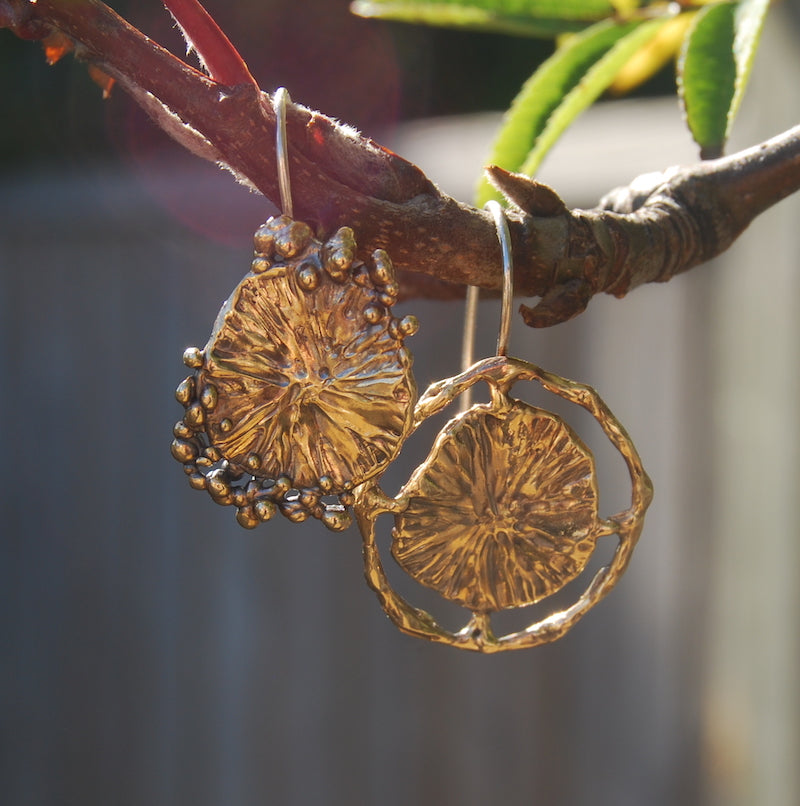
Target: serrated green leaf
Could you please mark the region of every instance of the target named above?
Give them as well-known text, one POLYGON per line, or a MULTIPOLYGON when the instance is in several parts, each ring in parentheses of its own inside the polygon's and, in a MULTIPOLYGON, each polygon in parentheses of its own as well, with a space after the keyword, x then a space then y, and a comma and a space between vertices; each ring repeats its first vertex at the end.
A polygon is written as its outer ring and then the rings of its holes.
MULTIPOLYGON (((671 17, 645 21, 633 21, 620 24, 605 20, 572 37, 531 76, 515 99, 505 117, 488 161, 508 170, 534 175, 548 151, 578 115, 599 97, 635 52, 651 40, 671 17)), ((483 177, 476 192, 476 204, 481 205, 490 199, 501 196, 483 177)))
POLYGON ((728 115, 733 103, 736 91, 737 68, 733 52, 737 6, 733 1, 705 7, 697 16, 685 39, 678 62, 678 89, 686 120, 693 138, 700 145, 701 159, 713 158, 721 154, 727 138, 728 128, 728 115))
POLYGON ((403 22, 472 29, 535 37, 554 37, 560 33, 577 31, 596 21, 615 14, 615 6, 611 0, 512 0, 373 0, 355 0, 350 6, 352 13, 365 17, 375 17, 403 22))
POLYGON ((728 2, 707 7, 700 12, 685 41, 678 63, 678 89, 686 120, 693 137, 700 147, 701 159, 719 157, 723 152, 750 76, 753 62, 769 6, 769 0, 741 0, 741 2, 728 2))
POLYGON ((755 55, 759 43, 765 19, 770 6, 770 0, 740 0, 735 17, 735 36, 733 46, 733 52, 736 65, 736 86, 734 95, 728 114, 728 124, 726 135, 729 135, 750 76, 755 55))

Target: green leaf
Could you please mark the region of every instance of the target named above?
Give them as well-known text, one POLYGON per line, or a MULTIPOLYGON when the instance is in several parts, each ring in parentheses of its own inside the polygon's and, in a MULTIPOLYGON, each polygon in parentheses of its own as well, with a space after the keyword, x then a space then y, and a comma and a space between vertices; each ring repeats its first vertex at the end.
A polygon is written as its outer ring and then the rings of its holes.
POLYGON ((686 119, 693 137, 700 147, 701 159, 713 158, 721 155, 730 133, 750 76, 764 21, 770 4, 769 0, 742 0, 738 3, 728 2, 707 7, 700 12, 694 25, 687 35, 678 64, 678 88, 686 119))
POLYGON ((593 22, 615 14, 615 3, 610 0, 432 0, 355 0, 350 6, 352 13, 365 17, 375 17, 413 23, 474 29, 525 36, 554 37, 561 33, 581 30, 593 22))
MULTIPOLYGON (((672 16, 646 21, 633 21, 620 24, 605 20, 572 37, 529 78, 507 112, 488 161, 507 170, 534 175, 548 151, 578 115, 599 97, 635 52, 648 43, 672 16)), ((481 205, 492 198, 501 198, 498 193, 483 177, 476 192, 476 204, 481 205)))
POLYGON ((733 46, 733 51, 736 64, 736 87, 733 99, 728 114, 728 129, 727 134, 729 134, 750 77, 755 54, 759 44, 764 22, 770 6, 770 0, 742 0, 737 9, 735 20, 736 31, 733 46))
POLYGON ((701 159, 713 158, 721 155, 728 133, 728 115, 735 97, 737 72, 733 51, 735 28, 736 4, 728 2, 705 7, 697 16, 685 39, 678 63, 678 89, 688 126, 694 139, 700 147, 701 159))

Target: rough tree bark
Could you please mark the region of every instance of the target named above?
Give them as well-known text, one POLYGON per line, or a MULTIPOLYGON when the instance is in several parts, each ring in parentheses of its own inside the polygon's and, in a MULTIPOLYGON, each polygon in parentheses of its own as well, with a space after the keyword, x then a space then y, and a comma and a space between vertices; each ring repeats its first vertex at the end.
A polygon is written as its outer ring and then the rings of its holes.
MULTIPOLYGON (((756 216, 800 187, 800 125, 756 147, 728 157, 640 177, 628 187, 612 191, 592 210, 569 210, 551 188, 493 166, 488 169, 490 178, 508 199, 517 293, 542 298, 534 308, 520 307, 527 324, 543 328, 580 314, 594 294, 605 292, 620 297, 643 283, 664 281, 725 251, 756 216)), ((258 87, 236 51, 209 18, 199 18, 192 0, 164 0, 199 53, 208 74, 195 70, 135 29, 98 0, 0 0, 0 24, 26 39, 42 39, 58 30, 75 43, 75 55, 109 74, 145 108, 159 126, 200 157, 225 165, 241 180, 274 201, 278 199, 275 151, 275 118, 270 96, 258 87)), ((321 114, 293 104, 287 119, 294 214, 328 232, 344 224, 354 228, 363 253, 385 247, 400 271, 404 296, 450 297, 462 295, 465 283, 496 290, 501 284, 495 227, 489 214, 444 195, 415 165, 321 114)))

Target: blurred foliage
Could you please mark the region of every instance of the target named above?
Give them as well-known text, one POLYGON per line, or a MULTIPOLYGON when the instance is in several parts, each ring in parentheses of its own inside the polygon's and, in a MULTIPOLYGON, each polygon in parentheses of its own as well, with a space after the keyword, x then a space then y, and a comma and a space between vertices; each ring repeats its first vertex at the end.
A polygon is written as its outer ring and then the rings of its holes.
MULTIPOLYGON (((520 36, 555 36, 559 45, 553 55, 534 71, 512 103, 494 145, 489 161, 509 170, 534 175, 549 150, 578 115, 609 89, 619 94, 636 88, 671 60, 677 59, 677 88, 686 121, 703 158, 721 156, 747 83, 769 5, 769 0, 572 0, 358 0, 351 7, 363 16, 472 29, 500 30, 520 36)), ((477 204, 500 195, 484 180, 479 181, 477 204)))

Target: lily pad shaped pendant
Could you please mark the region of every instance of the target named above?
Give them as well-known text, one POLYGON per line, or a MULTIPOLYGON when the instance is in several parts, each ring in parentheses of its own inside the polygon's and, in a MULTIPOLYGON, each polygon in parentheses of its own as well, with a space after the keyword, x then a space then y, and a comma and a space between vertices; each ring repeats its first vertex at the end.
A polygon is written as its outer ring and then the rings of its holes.
POLYGON ((335 531, 346 528, 350 521, 346 511, 354 487, 382 471, 397 454, 409 430, 417 395, 411 355, 402 341, 418 329, 415 317, 395 318, 390 314, 398 289, 389 257, 380 249, 373 254, 370 267, 354 259, 356 245, 352 230, 344 227, 325 243, 314 239, 308 226, 282 215, 265 223, 255 234, 256 255, 250 271, 223 306, 205 349, 189 348, 183 361, 196 371, 179 386, 176 395, 187 411, 176 426, 172 454, 184 464, 191 486, 207 490, 216 503, 236 506, 239 524, 251 528, 279 511, 295 522, 313 515, 335 531))
POLYGON ((498 204, 491 206, 504 252, 503 322, 496 356, 476 363, 457 376, 432 384, 415 406, 414 429, 482 381, 489 385, 490 403, 474 405, 445 424, 428 456, 394 498, 388 496, 379 488, 380 478, 371 479, 355 489, 354 511, 363 539, 365 576, 391 621, 407 634, 458 648, 488 653, 534 646, 560 638, 612 589, 626 568, 644 524, 644 514, 652 497, 652 487, 631 438, 591 387, 561 378, 534 365, 506 355, 512 294, 509 239, 506 219, 498 204), (552 393, 589 411, 624 460, 631 480, 631 503, 629 509, 605 519, 599 516, 597 476, 593 456, 571 427, 556 415, 511 397, 511 389, 517 381, 536 381, 552 393), (394 516, 391 552, 398 565, 416 581, 472 612, 466 627, 456 633, 444 629, 428 613, 409 604, 388 582, 376 541, 376 520, 387 512, 394 516), (599 570, 575 603, 517 632, 496 637, 490 623, 493 612, 534 604, 560 590, 584 570, 601 536, 617 535, 618 541, 611 563, 599 570))

